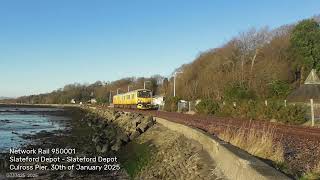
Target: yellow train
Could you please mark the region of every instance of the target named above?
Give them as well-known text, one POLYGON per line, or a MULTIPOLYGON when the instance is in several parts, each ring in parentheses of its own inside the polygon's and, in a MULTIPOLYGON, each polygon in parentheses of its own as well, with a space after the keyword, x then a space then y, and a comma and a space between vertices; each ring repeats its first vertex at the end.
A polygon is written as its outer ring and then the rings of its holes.
POLYGON ((147 89, 139 89, 137 90, 136 90, 121 94, 116 94, 118 95, 113 96, 113 101, 114 107, 127 108, 147 109, 151 109, 152 107, 151 103, 152 101, 152 91, 151 91, 147 89))

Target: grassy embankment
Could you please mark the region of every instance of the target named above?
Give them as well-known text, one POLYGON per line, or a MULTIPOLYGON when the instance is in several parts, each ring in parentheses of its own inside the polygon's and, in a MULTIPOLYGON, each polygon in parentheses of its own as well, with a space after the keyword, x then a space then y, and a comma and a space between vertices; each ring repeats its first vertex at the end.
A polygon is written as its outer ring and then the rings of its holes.
POLYGON ((147 144, 146 143, 142 144, 134 143, 130 143, 130 144, 119 152, 119 155, 122 166, 126 171, 131 178, 134 178, 143 168, 143 167, 147 166, 151 159, 152 155, 152 148, 147 144))
POLYGON ((296 179, 301 179, 306 180, 308 179, 313 180, 320 179, 320 161, 313 167, 311 167, 306 171, 302 173, 301 172, 297 172, 291 168, 287 161, 285 157, 285 151, 283 145, 281 141, 281 137, 278 137, 275 133, 274 127, 270 126, 259 129, 249 125, 248 127, 243 127, 236 130, 229 128, 224 129, 218 136, 225 141, 230 143, 244 150, 253 155, 266 160, 271 160, 273 166, 296 179))

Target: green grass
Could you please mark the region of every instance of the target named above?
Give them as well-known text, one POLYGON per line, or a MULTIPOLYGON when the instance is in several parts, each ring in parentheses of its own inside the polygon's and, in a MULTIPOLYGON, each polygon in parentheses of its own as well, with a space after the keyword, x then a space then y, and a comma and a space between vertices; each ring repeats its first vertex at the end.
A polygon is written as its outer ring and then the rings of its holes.
POLYGON ((292 172, 292 169, 291 171, 287 163, 285 162, 273 162, 273 164, 276 168, 277 169, 284 173, 288 175, 294 176, 294 172, 292 172))
POLYGON ((298 179, 300 180, 319 180, 320 178, 320 174, 316 173, 307 173, 305 174, 298 179))
POLYGON ((132 142, 122 151, 121 151, 119 156, 122 167, 125 169, 129 176, 133 179, 142 169, 148 165, 152 157, 152 150, 147 143, 140 144, 132 142))

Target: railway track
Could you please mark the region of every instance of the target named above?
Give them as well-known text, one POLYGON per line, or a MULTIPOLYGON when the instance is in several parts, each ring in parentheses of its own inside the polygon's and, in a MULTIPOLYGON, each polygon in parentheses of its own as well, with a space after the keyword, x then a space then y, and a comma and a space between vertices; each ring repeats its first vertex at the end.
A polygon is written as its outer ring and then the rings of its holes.
POLYGON ((284 135, 296 136, 310 138, 315 140, 320 141, 320 128, 316 128, 300 126, 296 125, 290 125, 275 123, 264 121, 255 120, 251 121, 243 119, 235 118, 226 118, 209 116, 193 115, 171 112, 158 111, 154 110, 150 111, 145 111, 130 109, 116 109, 122 111, 122 110, 133 112, 138 112, 138 113, 151 115, 177 122, 188 125, 191 125, 197 128, 210 132, 210 126, 217 126, 233 128, 252 128, 250 127, 257 128, 274 128, 275 132, 284 135))
POLYGON ((241 128, 249 131, 249 130, 253 128, 259 132, 264 133, 266 128, 270 128, 274 134, 274 141, 281 142, 283 149, 283 154, 287 165, 295 172, 305 172, 316 166, 320 166, 320 128, 305 127, 303 126, 282 124, 259 120, 254 120, 250 121, 245 119, 235 118, 229 118, 208 116, 196 115, 191 115, 173 112, 155 111, 145 111, 130 109, 117 109, 115 110, 123 111, 134 112, 158 117, 204 130, 210 134, 217 135, 228 128, 235 132, 241 128))

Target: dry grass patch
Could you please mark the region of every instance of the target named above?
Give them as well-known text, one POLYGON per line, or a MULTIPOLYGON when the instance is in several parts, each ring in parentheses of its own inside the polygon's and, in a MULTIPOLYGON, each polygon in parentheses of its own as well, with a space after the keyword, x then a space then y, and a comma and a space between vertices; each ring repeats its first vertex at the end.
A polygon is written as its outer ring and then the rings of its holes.
POLYGON ((320 178, 320 162, 318 162, 318 163, 313 169, 309 170, 310 171, 306 173, 299 179, 302 180, 319 180, 320 178))
POLYGON ((275 141, 275 134, 273 126, 268 126, 261 129, 256 128, 251 125, 237 129, 233 129, 229 127, 222 131, 219 135, 220 138, 246 151, 251 154, 262 158, 271 160, 277 163, 284 163, 284 151, 282 146, 280 142, 275 141))

